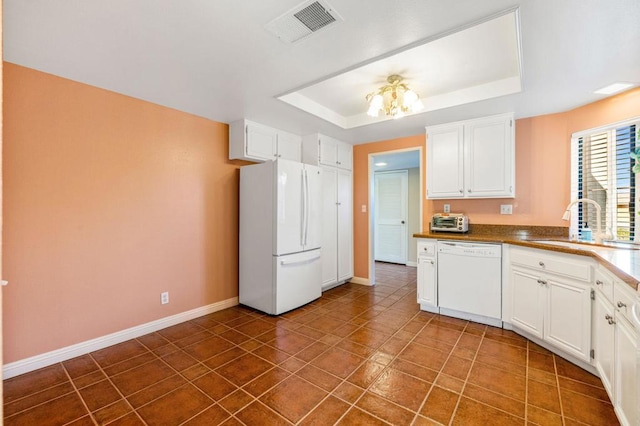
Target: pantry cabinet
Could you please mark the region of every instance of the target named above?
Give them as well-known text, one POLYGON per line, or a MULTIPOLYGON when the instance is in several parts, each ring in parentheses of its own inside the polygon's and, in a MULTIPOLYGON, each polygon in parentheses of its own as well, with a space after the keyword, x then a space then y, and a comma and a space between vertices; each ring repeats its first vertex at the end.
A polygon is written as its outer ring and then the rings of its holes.
POLYGON ((301 162, 301 149, 302 137, 247 120, 240 120, 230 124, 229 135, 229 159, 240 159, 250 161, 265 161, 279 158, 301 162))
POLYGON ((541 250, 518 248, 512 248, 510 252, 511 322, 513 326, 545 341, 582 361, 590 362, 591 338, 591 267, 590 262, 571 255, 561 256, 557 254, 550 255, 541 250))
POLYGON ((322 286, 325 290, 347 281, 353 277, 353 187, 352 164, 352 146, 325 135, 317 134, 305 135, 302 139, 302 162, 322 167, 323 214, 322 265, 322 286))
POLYGON ((473 198, 515 198, 515 137, 513 123, 513 114, 509 113, 477 119, 434 126, 426 127, 427 167, 426 197, 430 199, 473 198))

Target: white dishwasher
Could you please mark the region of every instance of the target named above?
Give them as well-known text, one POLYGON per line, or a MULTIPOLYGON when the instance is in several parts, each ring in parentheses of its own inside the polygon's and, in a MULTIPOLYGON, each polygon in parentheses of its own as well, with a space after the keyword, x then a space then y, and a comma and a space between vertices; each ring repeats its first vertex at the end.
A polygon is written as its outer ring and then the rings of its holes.
POLYGON ((501 314, 502 310, 502 256, 501 245, 476 243, 438 241, 437 257, 438 267, 438 303, 441 314, 474 321, 500 327, 502 326, 501 314))

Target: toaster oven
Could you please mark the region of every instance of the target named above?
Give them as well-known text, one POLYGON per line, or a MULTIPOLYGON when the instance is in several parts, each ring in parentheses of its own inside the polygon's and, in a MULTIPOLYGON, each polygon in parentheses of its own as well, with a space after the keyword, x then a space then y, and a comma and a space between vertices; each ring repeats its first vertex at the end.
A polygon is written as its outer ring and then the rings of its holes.
POLYGON ((461 233, 468 232, 468 217, 463 214, 457 213, 439 213, 432 216, 430 230, 440 232, 456 232, 461 233))

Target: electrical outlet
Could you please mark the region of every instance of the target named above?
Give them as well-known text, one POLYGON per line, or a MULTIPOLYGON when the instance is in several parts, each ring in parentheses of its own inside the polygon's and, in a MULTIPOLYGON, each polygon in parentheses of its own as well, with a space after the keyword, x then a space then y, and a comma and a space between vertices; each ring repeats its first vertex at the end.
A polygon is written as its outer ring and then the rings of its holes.
POLYGON ((444 204, 444 208, 443 209, 444 213, 450 213, 450 204, 444 204))
POLYGON ((168 304, 169 302, 169 292, 165 292, 161 293, 161 304, 168 304))
POLYGON ((500 208, 500 214, 511 215, 512 213, 512 205, 508 204, 506 205, 501 205, 500 208))

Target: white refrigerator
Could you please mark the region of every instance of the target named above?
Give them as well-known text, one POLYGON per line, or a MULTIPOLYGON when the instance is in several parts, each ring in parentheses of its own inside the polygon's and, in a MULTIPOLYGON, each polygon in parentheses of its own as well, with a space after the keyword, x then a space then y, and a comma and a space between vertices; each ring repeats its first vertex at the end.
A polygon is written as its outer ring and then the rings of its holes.
POLYGON ((278 159, 255 165, 245 166, 240 169, 240 230, 239 253, 239 303, 270 314, 277 315, 292 310, 321 297, 321 254, 320 250, 321 232, 321 168, 287 160, 278 159))

